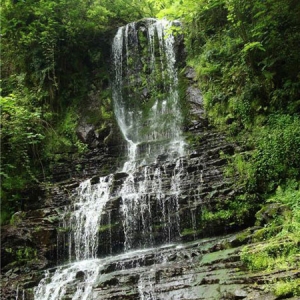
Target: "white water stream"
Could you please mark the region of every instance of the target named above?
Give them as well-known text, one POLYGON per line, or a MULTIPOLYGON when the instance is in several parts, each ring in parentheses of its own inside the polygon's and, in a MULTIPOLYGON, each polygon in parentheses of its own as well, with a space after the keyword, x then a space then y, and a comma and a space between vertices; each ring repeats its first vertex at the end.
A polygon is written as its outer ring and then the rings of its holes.
POLYGON ((117 121, 125 139, 128 143, 128 160, 124 163, 123 171, 132 172, 140 165, 151 163, 161 154, 167 154, 170 158, 184 155, 184 143, 181 129, 182 117, 179 100, 177 70, 175 66, 174 36, 168 32, 172 23, 165 20, 157 21, 153 19, 148 19, 143 29, 147 38, 147 59, 143 59, 147 61, 148 74, 141 76, 141 69, 145 67, 145 63, 137 56, 140 45, 139 38, 140 31, 136 28, 137 23, 131 23, 119 29, 114 39, 112 48, 115 77, 113 83, 113 91, 114 109, 117 121), (140 147, 145 145, 146 149, 139 158, 140 147), (149 94, 150 99, 142 99, 145 94, 149 94), (159 63, 157 63, 156 51, 159 55, 159 63), (128 101, 128 92, 130 93, 131 101, 128 101))
MULTIPOLYGON (((47 271, 44 278, 35 290, 35 300, 74 299, 93 299, 93 287, 103 268, 109 261, 119 259, 142 252, 131 252, 137 248, 144 248, 153 245, 153 221, 156 216, 152 216, 153 202, 162 213, 160 221, 166 244, 179 237, 179 208, 178 197, 180 193, 180 182, 182 175, 182 162, 180 158, 184 153, 185 144, 181 133, 182 118, 179 101, 177 71, 175 66, 174 37, 169 31, 171 23, 165 20, 159 21, 150 18, 141 26, 136 23, 132 23, 118 29, 112 48, 114 77, 113 86, 113 98, 115 115, 119 126, 127 143, 127 159, 124 164, 121 171, 128 174, 122 185, 112 195, 113 179, 113 174, 99 179, 99 183, 93 185, 90 180, 82 182, 77 190, 76 200, 70 210, 65 216, 64 225, 69 230, 68 239, 70 264, 59 267, 53 272, 47 271), (105 207, 112 197, 121 197, 122 201, 121 210, 123 230, 125 239, 123 255, 101 259, 96 259, 99 245, 99 228, 105 207), (166 161, 175 166, 169 182, 169 188, 164 187, 163 179, 167 177, 164 165, 156 163, 162 155, 166 161), (145 63, 138 53, 141 47, 140 35, 147 37, 144 43, 145 63), (141 232, 140 240, 136 241, 136 232, 141 232), (140 71, 146 67, 148 71, 142 75, 140 71)), ((140 299, 157 299, 152 287, 151 272, 143 275, 138 284, 140 299)))

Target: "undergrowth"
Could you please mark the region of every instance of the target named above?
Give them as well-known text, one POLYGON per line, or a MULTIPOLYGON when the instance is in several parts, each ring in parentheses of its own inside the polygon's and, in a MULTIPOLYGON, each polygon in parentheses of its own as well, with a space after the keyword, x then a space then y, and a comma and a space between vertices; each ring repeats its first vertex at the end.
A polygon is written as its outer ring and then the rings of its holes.
MULTIPOLYGON (((264 227, 257 231, 253 234, 252 241, 256 243, 245 247, 241 252, 241 259, 247 268, 254 272, 260 271, 265 272, 296 270, 300 268, 300 195, 299 182, 295 181, 290 181, 284 188, 278 187, 275 194, 267 200, 267 210, 264 206, 261 211, 257 213, 257 225, 264 227)), ((293 277, 293 271, 286 280, 280 280, 275 283, 272 288, 274 292, 277 296, 286 296, 290 295, 295 296, 300 296, 299 279, 293 277)))

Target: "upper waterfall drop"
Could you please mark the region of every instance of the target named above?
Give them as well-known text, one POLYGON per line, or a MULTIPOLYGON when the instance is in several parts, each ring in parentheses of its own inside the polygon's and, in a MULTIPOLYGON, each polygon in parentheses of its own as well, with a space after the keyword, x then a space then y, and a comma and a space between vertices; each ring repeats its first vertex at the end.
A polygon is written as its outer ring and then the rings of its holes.
POLYGON ((181 111, 178 90, 178 79, 176 66, 175 39, 171 32, 171 26, 180 26, 178 22, 170 22, 166 20, 146 19, 132 23, 118 29, 113 42, 112 49, 113 71, 113 98, 115 115, 119 126, 128 145, 128 158, 123 167, 123 171, 132 172, 136 167, 154 162, 158 156, 163 154, 171 158, 175 158, 184 154, 184 141, 182 135, 182 129, 183 117, 181 111))

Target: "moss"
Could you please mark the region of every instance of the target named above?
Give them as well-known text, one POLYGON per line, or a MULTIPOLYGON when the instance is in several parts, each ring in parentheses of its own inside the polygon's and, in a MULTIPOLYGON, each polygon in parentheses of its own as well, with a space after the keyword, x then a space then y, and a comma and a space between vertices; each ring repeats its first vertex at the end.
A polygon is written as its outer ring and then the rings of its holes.
POLYGON ((54 223, 58 222, 60 219, 61 218, 57 215, 53 215, 46 217, 43 219, 47 221, 47 222, 54 223))
POLYGON ((39 226, 35 226, 33 230, 33 232, 38 232, 43 231, 43 227, 39 226))
POLYGON ((22 223, 23 220, 26 215, 26 213, 24 212, 18 212, 13 215, 12 216, 10 220, 10 225, 15 226, 17 226, 22 223))
POLYGON ((247 240, 248 240, 250 233, 251 235, 250 230, 246 230, 242 232, 237 235, 237 237, 238 241, 243 242, 247 240))
POLYGON ((35 249, 31 247, 23 247, 25 248, 18 249, 16 253, 17 255, 18 260, 25 260, 27 261, 32 260, 37 258, 37 249, 35 249))
MULTIPOLYGON (((216 251, 209 253, 204 254, 202 258, 201 259, 201 263, 204 265, 209 265, 215 262, 217 262, 221 260, 224 260, 235 254, 236 249, 232 248, 226 248, 226 245, 222 250, 216 251)), ((226 269, 222 270, 221 271, 221 272, 226 271, 226 269)))
POLYGON ((16 260, 9 264, 10 268, 14 267, 12 266, 22 265, 37 260, 38 256, 37 253, 37 249, 27 246, 18 246, 18 248, 10 248, 12 247, 5 248, 5 250, 6 252, 11 254, 14 258, 16 260))
POLYGON ((77 157, 84 153, 87 149, 86 145, 79 141, 76 135, 76 128, 78 124, 79 118, 77 111, 77 107, 75 105, 69 107, 65 112, 61 114, 55 129, 48 132, 45 139, 44 156, 48 159, 52 161, 58 161, 62 159, 67 158, 72 154, 73 157, 77 156, 77 157))
POLYGON ((203 137, 202 135, 196 135, 192 133, 188 132, 185 134, 186 140, 186 141, 189 145, 193 147, 197 147, 197 146, 201 145, 201 144, 203 137))
POLYGON ((198 232, 194 229, 192 228, 186 228, 181 232, 181 236, 194 235, 198 232))
POLYGON ((288 237, 283 239, 273 239, 269 241, 252 246, 248 246, 244 247, 241 253, 241 259, 245 264, 251 271, 282 269, 286 269, 290 267, 294 267, 299 266, 299 260, 297 263, 297 258, 299 254, 299 249, 296 241, 288 237))
POLYGON ((60 233, 66 233, 71 231, 71 228, 69 227, 60 227, 56 228, 57 232, 60 233))
POLYGON ((275 236, 282 231, 283 227, 282 226, 270 225, 268 226, 257 230, 253 233, 252 240, 254 242, 258 242, 266 240, 274 236, 275 236))
POLYGON ((273 290, 275 294, 278 298, 276 299, 287 298, 294 296, 300 296, 300 279, 298 278, 296 279, 284 280, 286 281, 281 280, 275 283, 273 287, 273 290))
POLYGON ((105 89, 100 92, 96 92, 92 95, 90 95, 90 106, 84 105, 80 105, 80 113, 82 118, 86 119, 86 123, 99 127, 98 131, 99 130, 104 129, 107 125, 108 122, 112 122, 114 118, 113 111, 111 95, 111 91, 109 89, 105 89))
POLYGON ((11 248, 5 248, 5 252, 9 253, 13 253, 13 249, 11 248))
POLYGON ((117 222, 113 224, 107 224, 103 225, 98 228, 98 232, 99 232, 102 233, 100 232, 110 231, 117 226, 118 226, 119 223, 117 222))

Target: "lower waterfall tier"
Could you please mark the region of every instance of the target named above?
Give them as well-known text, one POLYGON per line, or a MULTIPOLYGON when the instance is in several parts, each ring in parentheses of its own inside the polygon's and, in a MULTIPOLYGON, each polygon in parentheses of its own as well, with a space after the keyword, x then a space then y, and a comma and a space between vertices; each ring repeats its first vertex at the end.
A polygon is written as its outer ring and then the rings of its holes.
MULTIPOLYGON (((82 261, 60 267, 49 271, 36 289, 36 300, 67 299, 77 300, 92 299, 119 300, 162 300, 181 300, 186 299, 201 300, 230 299, 266 299, 275 300, 273 296, 256 284, 256 289, 252 288, 254 282, 271 283, 274 278, 274 274, 250 274, 242 271, 243 267, 239 253, 243 247, 238 235, 229 235, 221 237, 209 238, 183 244, 171 244, 160 247, 134 251, 119 255, 98 259, 82 261)), ((295 269, 288 272, 283 272, 280 276, 298 276, 295 269)))

